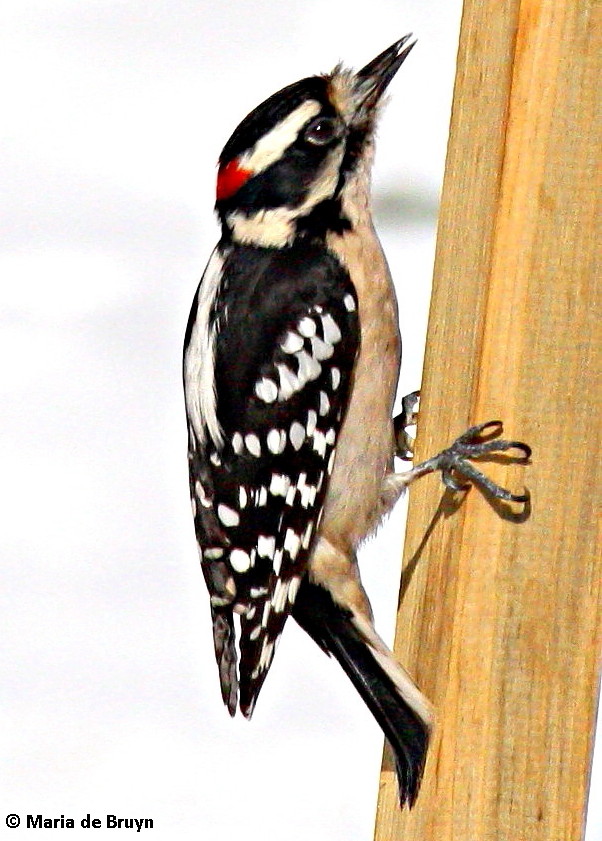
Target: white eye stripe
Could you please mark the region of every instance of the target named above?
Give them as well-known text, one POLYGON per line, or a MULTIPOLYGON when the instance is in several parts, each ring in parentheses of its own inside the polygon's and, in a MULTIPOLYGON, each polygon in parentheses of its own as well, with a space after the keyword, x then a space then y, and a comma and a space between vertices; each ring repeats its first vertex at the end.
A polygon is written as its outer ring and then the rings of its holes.
POLYGON ((281 158, 285 150, 294 143, 305 124, 320 112, 322 106, 315 100, 307 100, 295 109, 282 120, 270 131, 259 139, 252 148, 243 153, 238 160, 239 168, 251 170, 255 174, 262 172, 275 162, 281 158))

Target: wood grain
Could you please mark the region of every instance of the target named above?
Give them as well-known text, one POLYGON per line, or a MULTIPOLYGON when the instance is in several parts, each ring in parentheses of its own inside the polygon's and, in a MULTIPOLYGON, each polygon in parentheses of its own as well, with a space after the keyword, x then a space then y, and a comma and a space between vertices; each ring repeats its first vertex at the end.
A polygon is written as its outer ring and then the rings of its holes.
POLYGON ((412 488, 404 557, 403 601, 399 610, 396 651, 437 707, 438 720, 420 797, 412 813, 398 810, 394 771, 385 750, 375 838, 384 841, 579 841, 583 832, 602 643, 602 560, 600 504, 602 292, 600 255, 602 4, 591 0, 465 0, 449 147, 443 192, 417 446, 418 460, 438 451, 472 422, 502 418, 508 435, 531 443, 534 453, 531 467, 488 464, 490 476, 519 492, 526 483, 533 497, 530 516, 523 522, 510 511, 497 512, 476 489, 457 501, 432 476, 412 488))

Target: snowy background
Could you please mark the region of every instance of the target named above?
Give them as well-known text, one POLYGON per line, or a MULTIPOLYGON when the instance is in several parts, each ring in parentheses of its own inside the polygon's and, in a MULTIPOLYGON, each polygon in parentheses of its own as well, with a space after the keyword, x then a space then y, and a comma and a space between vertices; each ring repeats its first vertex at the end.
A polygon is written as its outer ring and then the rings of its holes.
MULTIPOLYGON (((191 299, 218 230, 212 214, 216 158, 235 126, 263 98, 297 78, 330 69, 340 59, 357 68, 408 31, 420 41, 391 87, 391 102, 381 123, 375 178, 376 219, 402 298, 401 314, 405 356, 400 394, 419 386, 433 256, 437 205, 444 163, 461 0, 370 0, 370 15, 359 22, 352 5, 342 0, 209 3, 203 0, 4 0, 0 1, 0 70, 2 81, 0 275, 0 446, 2 523, 0 537, 0 836, 6 837, 5 814, 43 814, 48 817, 120 816, 153 818, 155 841, 227 838, 368 841, 372 836, 382 744, 380 732, 345 677, 290 621, 252 722, 230 720, 221 704, 212 648, 207 598, 197 561, 187 490, 184 419, 180 381, 181 345, 191 299)), ((382 634, 392 639, 404 512, 400 509, 364 554, 364 576, 382 634)), ((602 840, 599 807, 594 796, 588 841, 602 840)), ((77 828, 68 837, 89 837, 77 828)))

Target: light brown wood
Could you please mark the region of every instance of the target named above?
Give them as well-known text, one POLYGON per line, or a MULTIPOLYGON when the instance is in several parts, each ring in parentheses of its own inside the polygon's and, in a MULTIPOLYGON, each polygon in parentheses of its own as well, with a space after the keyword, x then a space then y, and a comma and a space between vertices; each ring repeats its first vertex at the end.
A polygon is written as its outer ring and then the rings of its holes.
POLYGON ((591 0, 465 0, 452 120, 440 221, 417 447, 418 460, 438 451, 471 423, 501 417, 508 437, 520 438, 533 446, 533 464, 527 468, 490 463, 486 469, 493 478, 519 492, 525 483, 533 496, 531 514, 523 523, 502 516, 473 488, 457 507, 434 476, 412 488, 404 557, 404 597, 399 611, 396 650, 435 705, 438 719, 421 792, 413 812, 399 812, 393 767, 385 750, 375 836, 377 841, 572 841, 582 839, 602 643, 602 550, 600 534, 600 451, 602 305, 600 252, 602 4, 591 0))

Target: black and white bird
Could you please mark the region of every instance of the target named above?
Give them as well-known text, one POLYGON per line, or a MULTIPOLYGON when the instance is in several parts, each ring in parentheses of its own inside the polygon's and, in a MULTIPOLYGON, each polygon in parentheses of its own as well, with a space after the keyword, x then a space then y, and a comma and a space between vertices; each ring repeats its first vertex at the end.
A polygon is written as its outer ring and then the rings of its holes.
POLYGON ((210 259, 192 305, 185 341, 183 373, 189 437, 190 492, 202 569, 210 595, 215 649, 223 699, 233 716, 238 706, 250 718, 289 613, 342 666, 383 730, 396 756, 401 804, 413 804, 421 778, 432 719, 431 706, 376 633, 369 601, 361 583, 356 557, 358 546, 374 531, 408 483, 407 474, 394 474, 395 439, 392 412, 401 360, 397 305, 390 273, 372 222, 370 184, 376 120, 385 90, 415 44, 406 35, 356 73, 339 65, 331 73, 302 79, 269 97, 242 121, 224 147, 219 160, 216 207, 222 236, 210 259), (234 614, 240 615, 240 638, 237 649, 234 614))

